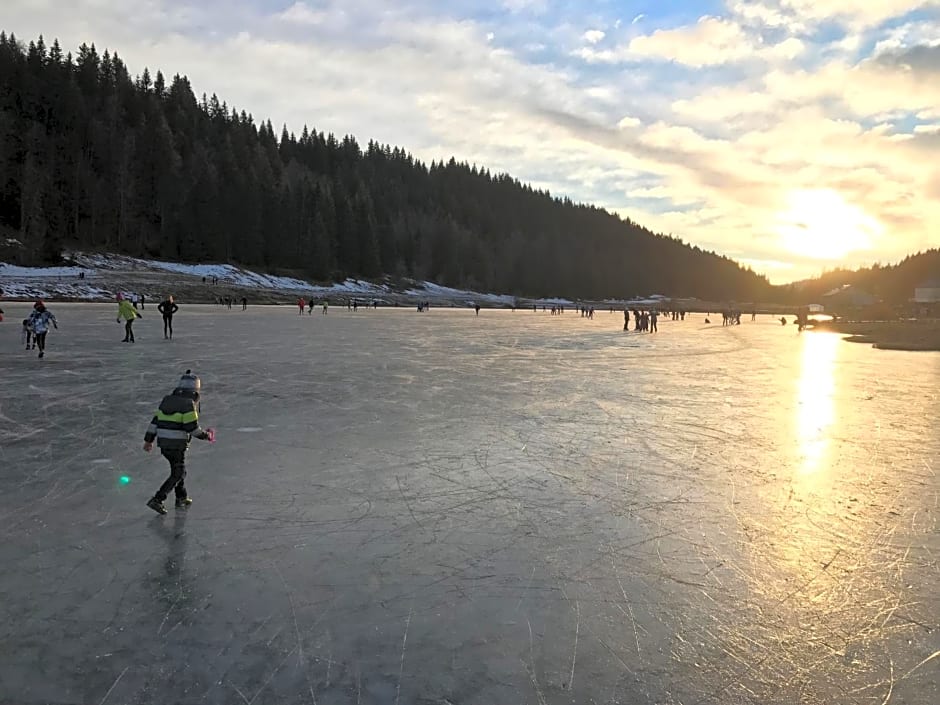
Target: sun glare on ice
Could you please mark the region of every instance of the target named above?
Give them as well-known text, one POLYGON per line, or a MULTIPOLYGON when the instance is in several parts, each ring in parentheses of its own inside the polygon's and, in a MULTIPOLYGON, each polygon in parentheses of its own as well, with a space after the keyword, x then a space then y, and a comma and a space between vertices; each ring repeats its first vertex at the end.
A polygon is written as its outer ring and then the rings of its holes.
POLYGON ((860 208, 847 202, 838 192, 830 189, 804 189, 791 192, 788 197, 787 209, 779 214, 776 229, 783 245, 794 254, 821 260, 838 260, 855 251, 870 249, 883 230, 879 222, 860 208))
POLYGON ((836 419, 834 395, 836 386, 836 369, 841 337, 835 334, 821 333, 812 333, 803 335, 803 343, 801 371, 797 386, 796 428, 797 442, 802 458, 800 469, 803 475, 814 473, 825 466, 830 439, 831 427, 836 419))

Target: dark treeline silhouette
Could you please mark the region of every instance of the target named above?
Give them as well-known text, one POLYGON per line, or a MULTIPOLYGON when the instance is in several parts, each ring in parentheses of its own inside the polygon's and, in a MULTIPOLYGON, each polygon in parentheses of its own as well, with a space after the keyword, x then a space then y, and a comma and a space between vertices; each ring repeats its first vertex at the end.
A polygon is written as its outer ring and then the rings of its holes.
POLYGON ((845 285, 851 285, 892 304, 903 304, 913 297, 915 286, 940 276, 940 249, 931 249, 907 257, 896 265, 876 264, 870 267, 853 270, 838 269, 825 272, 816 278, 778 287, 777 299, 784 302, 801 304, 820 301, 823 295, 845 285))
POLYGON ((454 161, 422 164, 404 150, 371 142, 363 150, 355 139, 304 129, 301 134, 275 133, 270 121, 259 123, 213 96, 197 99, 186 76, 175 75, 170 81, 146 69, 134 79, 118 55, 83 44, 76 55, 64 54, 57 40, 48 48, 41 37, 27 46, 0 32, 0 233, 20 240, 33 262, 54 261, 67 246, 184 261, 223 261, 276 270, 291 269, 317 280, 388 275, 426 279, 456 287, 532 296, 561 295, 583 298, 619 297, 656 293, 716 300, 766 300, 772 290, 766 279, 729 259, 648 230, 630 220, 535 189, 511 177, 454 161))

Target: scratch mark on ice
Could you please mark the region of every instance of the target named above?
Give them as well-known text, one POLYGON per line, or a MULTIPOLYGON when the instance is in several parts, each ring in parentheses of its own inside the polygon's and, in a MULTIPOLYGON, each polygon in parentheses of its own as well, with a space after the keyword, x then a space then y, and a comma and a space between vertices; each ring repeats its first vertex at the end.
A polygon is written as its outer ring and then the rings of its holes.
POLYGON ((129 666, 124 668, 124 669, 116 679, 105 695, 100 702, 99 705, 104 705, 110 695, 114 689, 123 677, 129 668, 129 666))
POLYGON ((403 636, 399 675, 396 693, 396 705, 398 705, 400 701, 400 693, 406 645, 408 631, 413 612, 413 606, 409 612, 408 618, 407 618, 403 636))

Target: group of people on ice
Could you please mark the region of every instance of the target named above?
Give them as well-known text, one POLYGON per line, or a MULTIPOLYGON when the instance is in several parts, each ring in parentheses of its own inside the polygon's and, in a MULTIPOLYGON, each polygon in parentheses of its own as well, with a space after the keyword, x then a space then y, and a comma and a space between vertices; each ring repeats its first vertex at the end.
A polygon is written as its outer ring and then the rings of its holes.
MULTIPOLYGON (((303 315, 305 310, 308 309, 308 315, 312 315, 312 312, 315 306, 315 302, 312 297, 309 301, 301 297, 297 302, 299 310, 299 315, 303 315)), ((328 299, 323 299, 322 304, 322 314, 328 314, 328 299)))
MULTIPOLYGON (((309 300, 302 297, 297 300, 299 315, 303 315, 306 309, 307 314, 311 315, 316 303, 312 296, 309 300)), ((347 309, 353 311, 358 311, 360 307, 360 303, 358 299, 347 299, 347 309)), ((362 307, 369 308, 378 309, 378 300, 374 299, 370 302, 363 302, 362 307)), ((321 300, 322 313, 327 315, 329 304, 329 300, 325 298, 321 300)), ((421 310, 421 304, 417 310, 421 310)))
MULTIPOLYGON (((237 299, 233 296, 215 296, 215 302, 218 306, 230 309, 232 309, 233 304, 237 302, 237 299)), ((242 296, 240 300, 242 311, 247 310, 248 301, 246 296, 242 296)))
MULTIPOLYGON (((47 335, 51 328, 58 330, 58 322, 56 317, 46 306, 42 300, 37 300, 34 304, 29 316, 22 321, 22 341, 27 351, 37 350, 39 359, 45 356, 47 335)), ((135 343, 133 323, 143 317, 133 300, 118 292, 116 297, 118 306, 117 323, 125 322, 123 343, 135 343)), ((165 340, 173 338, 173 317, 179 309, 172 296, 169 296, 157 306, 163 318, 165 340)), ((135 302, 140 303, 142 296, 135 302)))
MULTIPOLYGON (((634 330, 640 332, 648 332, 653 333, 658 331, 658 311, 654 309, 651 311, 644 311, 634 310, 633 313, 635 324, 634 330)), ((626 309, 623 310, 624 318, 624 322, 623 331, 629 331, 629 316, 630 312, 626 309)))
MULTIPOLYGON (((118 305, 117 323, 124 322, 125 326, 125 336, 122 342, 128 343, 135 343, 133 328, 133 323, 142 316, 132 301, 119 292, 116 297, 118 305)), ((158 305, 158 312, 162 315, 163 323, 164 339, 173 339, 173 317, 179 310, 179 306, 175 303, 174 296, 170 295, 158 305)))

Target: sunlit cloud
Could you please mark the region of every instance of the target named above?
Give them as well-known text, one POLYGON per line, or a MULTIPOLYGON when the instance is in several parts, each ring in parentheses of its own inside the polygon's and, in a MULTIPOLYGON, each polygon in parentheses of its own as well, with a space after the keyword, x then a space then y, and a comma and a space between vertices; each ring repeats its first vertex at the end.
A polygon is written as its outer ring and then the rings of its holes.
POLYGON ((659 29, 648 35, 642 35, 631 40, 625 49, 624 56, 634 56, 673 61, 695 67, 726 63, 747 57, 756 47, 740 25, 734 22, 715 17, 703 17, 693 26, 674 29, 659 29))

